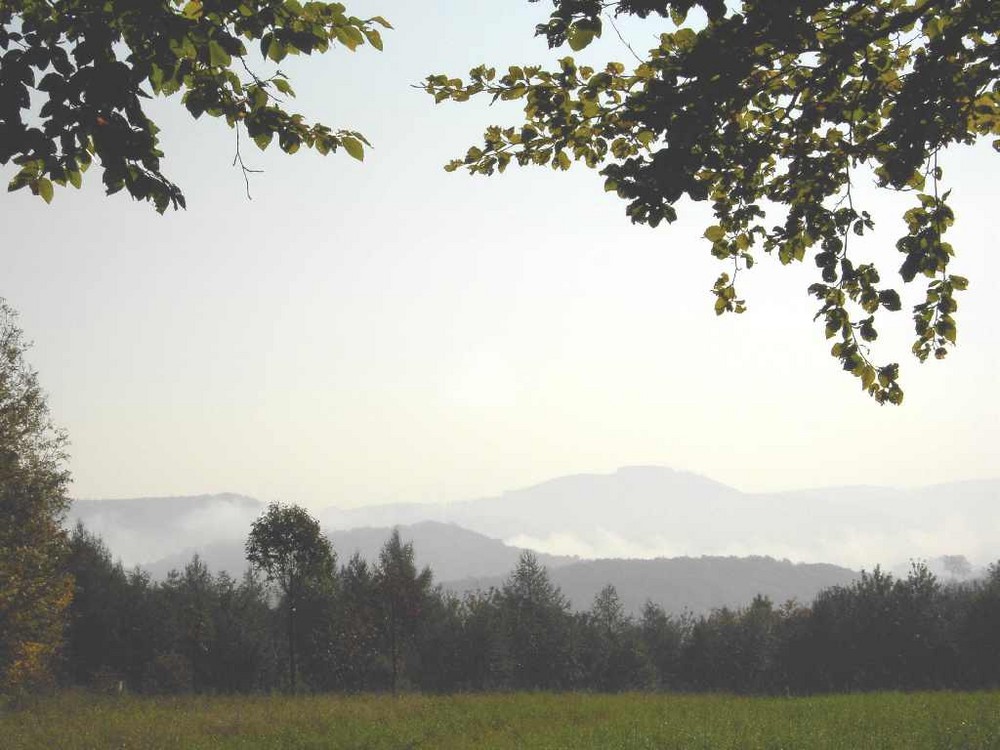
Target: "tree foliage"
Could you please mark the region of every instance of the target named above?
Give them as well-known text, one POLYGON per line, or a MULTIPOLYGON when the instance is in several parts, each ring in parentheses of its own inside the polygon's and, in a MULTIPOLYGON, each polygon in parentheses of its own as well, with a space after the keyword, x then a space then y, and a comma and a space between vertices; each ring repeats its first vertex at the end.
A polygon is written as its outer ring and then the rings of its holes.
POLYGON ((642 633, 625 611, 615 587, 608 583, 595 597, 590 611, 585 617, 585 634, 589 636, 582 649, 587 657, 586 672, 586 682, 602 692, 619 692, 625 690, 642 690, 654 685, 656 681, 655 671, 643 642, 642 633))
POLYGON ((524 551, 515 567, 500 589, 498 600, 501 626, 507 641, 508 665, 511 683, 519 689, 557 689, 569 687, 573 677, 572 670, 570 605, 560 589, 552 583, 547 570, 532 552, 524 551))
POLYGON ((82 175, 96 156, 100 161, 108 194, 125 189, 134 199, 151 201, 158 211, 185 206, 183 192, 161 171, 158 128, 145 111, 143 99, 178 94, 190 115, 222 118, 237 131, 237 159, 243 165, 239 149, 239 127, 263 150, 277 137, 281 150, 292 154, 304 145, 325 154, 342 148, 355 159, 363 159, 366 140, 359 132, 313 123, 287 108, 287 98, 295 95, 289 79, 279 71, 266 77, 254 73, 253 64, 263 59, 277 63, 289 55, 323 53, 338 45, 352 51, 365 44, 382 49, 381 29, 390 26, 380 15, 366 20, 350 15, 342 3, 292 0, 58 0, 1 0, 0 5, 0 165, 12 161, 20 167, 8 186, 10 190, 28 188, 48 202, 53 198, 53 184, 81 187, 82 175))
POLYGON ((359 553, 355 553, 341 570, 339 577, 339 610, 340 626, 338 635, 340 662, 337 667, 343 689, 354 692, 373 689, 376 681, 379 645, 379 628, 381 609, 378 592, 377 571, 363 559, 359 553))
POLYGON ((26 345, 12 309, 0 297, 0 692, 26 687, 46 679, 62 640, 66 609, 72 597, 72 579, 62 570, 67 548, 61 523, 70 503, 66 493, 70 477, 66 468, 65 435, 52 425, 45 398, 34 371, 25 360, 26 345))
POLYGON ((414 636, 431 587, 432 575, 428 567, 418 573, 414 559, 413 543, 402 543, 398 529, 394 529, 381 550, 374 578, 383 609, 383 632, 388 646, 391 674, 391 689, 393 693, 397 692, 404 666, 404 658, 414 636))
POLYGON ((290 684, 295 691, 297 679, 296 644, 297 609, 312 585, 332 579, 335 571, 335 557, 328 540, 321 532, 319 524, 306 510, 298 506, 272 503, 253 524, 245 547, 247 559, 254 568, 263 572, 269 582, 276 584, 283 596, 287 617, 287 636, 290 684))
POLYGON ((945 147, 991 137, 1000 151, 1000 5, 990 0, 878 0, 871 2, 817 0, 783 3, 747 0, 737 4, 714 0, 553 0, 554 13, 535 30, 552 46, 583 50, 617 15, 658 16, 669 22, 657 45, 631 67, 615 61, 598 70, 564 56, 556 69, 513 65, 504 73, 482 64, 465 79, 431 74, 423 87, 438 101, 464 101, 478 95, 524 103, 522 125, 487 128, 483 142, 446 166, 488 176, 514 162, 568 170, 574 160, 602 171, 606 189, 626 201, 631 222, 652 225, 675 221, 680 200, 711 201, 715 221, 703 233, 714 256, 730 265, 714 284, 716 314, 742 313, 746 306, 734 287, 738 273, 753 266, 761 250, 787 264, 813 257, 821 277, 807 290, 814 299, 834 356, 880 404, 902 402, 897 363, 877 365, 870 354, 879 312, 901 310, 901 298, 884 269, 892 260, 867 261, 858 246, 875 221, 850 191, 860 174, 873 171, 877 186, 913 194, 913 206, 904 213, 905 231, 896 244, 899 277, 905 283, 923 279, 925 299, 913 308, 916 358, 943 358, 956 340, 956 293, 966 289, 967 280, 949 271, 954 248, 942 238, 954 220, 938 157, 945 147), (774 209, 785 214, 774 224, 774 209), (702 12, 688 23, 690 10, 702 12))
POLYGON ((131 692, 163 693, 197 691, 247 692, 277 687, 281 664, 276 647, 282 642, 282 619, 269 609, 266 589, 262 581, 249 573, 238 583, 224 573, 213 576, 196 556, 182 571, 173 571, 164 582, 156 583, 137 571, 128 574, 97 536, 78 525, 71 535, 68 567, 76 583, 62 665, 64 679, 72 684, 117 692, 119 685, 131 692))

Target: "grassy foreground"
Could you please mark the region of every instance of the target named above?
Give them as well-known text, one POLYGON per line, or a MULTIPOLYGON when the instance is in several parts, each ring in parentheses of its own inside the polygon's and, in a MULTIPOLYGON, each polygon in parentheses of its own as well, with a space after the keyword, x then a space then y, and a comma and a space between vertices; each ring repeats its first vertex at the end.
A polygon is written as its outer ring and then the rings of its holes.
POLYGON ((527 748, 842 748, 847 749, 1000 748, 1000 692, 841 695, 807 698, 747 698, 713 695, 669 695, 505 694, 437 696, 368 696, 117 698, 71 693, 41 700, 31 706, 0 714, 0 745, 9 750, 41 748, 143 750, 162 748, 527 748))

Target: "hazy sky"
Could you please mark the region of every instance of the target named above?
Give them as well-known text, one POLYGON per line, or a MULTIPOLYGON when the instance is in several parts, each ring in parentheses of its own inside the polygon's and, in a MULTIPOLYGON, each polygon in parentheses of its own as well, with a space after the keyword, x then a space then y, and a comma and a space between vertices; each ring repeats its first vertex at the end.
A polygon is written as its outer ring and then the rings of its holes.
MULTIPOLYGON (((362 166, 347 157, 246 150, 248 164, 266 170, 252 180, 252 202, 246 199, 240 173, 232 167, 234 133, 209 117, 193 123, 174 98, 153 104, 167 155, 165 170, 186 192, 189 209, 164 216, 121 195, 104 198, 96 168, 82 191, 59 190, 51 207, 24 192, 0 195, 0 292, 19 312, 56 421, 70 432, 76 497, 126 497, 231 491, 318 507, 404 500, 450 500, 497 493, 562 474, 654 463, 695 471, 748 491, 854 483, 907 485, 996 476, 1000 402, 995 385, 1000 343, 991 302, 997 295, 995 155, 988 145, 950 152, 942 160, 959 220, 950 237, 959 254, 954 267, 973 282, 960 301, 959 348, 945 361, 919 365, 909 354, 911 323, 905 311, 883 325, 877 356, 902 363, 906 402, 901 408, 876 406, 833 361, 805 289, 817 273, 811 262, 787 269, 768 257, 741 280, 749 313, 716 319, 710 288, 720 269, 701 234, 708 221, 705 206, 682 206, 678 223, 654 230, 629 225, 621 200, 603 192, 601 177, 577 164, 568 174, 515 168, 489 179, 444 173, 441 165, 479 140, 484 124, 518 122, 517 105, 439 105, 411 86, 430 72, 464 73, 476 63, 528 63, 556 58, 531 32, 550 6, 510 0, 426 2, 355 1, 347 5, 355 15, 384 14, 394 25, 382 54, 368 49, 282 62, 299 95, 292 106, 316 120, 362 130, 376 146, 362 166)), ((907 195, 868 200, 882 230, 862 247, 888 271, 900 266, 894 245, 907 195)), ((637 50, 650 46, 660 27, 651 22, 625 24, 622 31, 637 50)), ((611 32, 586 58, 627 61, 628 52, 611 32)))

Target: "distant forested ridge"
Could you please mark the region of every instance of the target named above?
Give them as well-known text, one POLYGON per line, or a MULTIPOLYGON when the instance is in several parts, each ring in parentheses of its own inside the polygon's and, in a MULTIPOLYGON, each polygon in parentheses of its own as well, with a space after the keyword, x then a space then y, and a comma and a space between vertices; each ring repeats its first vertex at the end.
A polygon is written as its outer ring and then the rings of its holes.
MULTIPOLYGON (((294 648, 297 655, 299 690, 324 691, 637 690, 718 690, 761 694, 896 689, 976 689, 1000 686, 1000 563, 992 565, 982 579, 944 584, 919 563, 905 577, 863 572, 852 582, 823 589, 811 602, 775 602, 761 595, 739 608, 720 608, 703 615, 677 614, 648 601, 637 615, 630 614, 614 586, 605 586, 585 611, 574 611, 537 557, 525 551, 507 577, 496 585, 459 596, 434 585, 431 572, 413 566, 414 548, 394 534, 373 564, 356 555, 305 581, 296 594, 294 648)), ((283 598, 251 571, 239 579, 211 572, 198 557, 157 583, 139 569, 127 572, 98 537, 79 525, 71 535, 69 567, 76 583, 60 670, 63 683, 150 693, 270 691, 289 687, 283 598)))

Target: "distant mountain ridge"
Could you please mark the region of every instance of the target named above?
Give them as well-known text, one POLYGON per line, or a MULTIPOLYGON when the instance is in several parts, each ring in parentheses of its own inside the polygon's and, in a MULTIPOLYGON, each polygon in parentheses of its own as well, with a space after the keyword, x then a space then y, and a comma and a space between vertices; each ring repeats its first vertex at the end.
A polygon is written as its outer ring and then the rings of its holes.
POLYGON ((341 528, 434 520, 453 523, 520 547, 587 558, 647 558, 709 555, 722 556, 771 556, 800 561, 834 563, 854 568, 897 565, 899 561, 959 553, 982 566, 1000 557, 1000 525, 995 524, 996 508, 1000 506, 1000 479, 955 482, 914 489, 863 486, 748 494, 700 475, 654 466, 622 467, 610 474, 583 474, 561 477, 498 496, 445 504, 397 505, 350 509, 326 508, 319 515, 328 526, 341 528))
MULTIPOLYGON (((643 558, 695 556, 770 556, 798 561, 835 563, 849 568, 893 567, 906 559, 962 554, 981 567, 1000 555, 1000 526, 995 521, 1000 501, 1000 480, 976 480, 908 490, 876 487, 842 487, 774 493, 746 493, 698 475, 655 466, 625 467, 609 474, 583 474, 561 477, 496 496, 453 503, 401 504, 345 509, 330 507, 315 512, 326 529, 386 528, 429 521, 456 525, 515 547, 580 558, 643 558)), ((260 501, 240 495, 214 495, 186 498, 78 502, 71 513, 106 538, 112 549, 129 563, 154 561, 188 548, 244 540, 250 523, 264 507, 260 501)))

